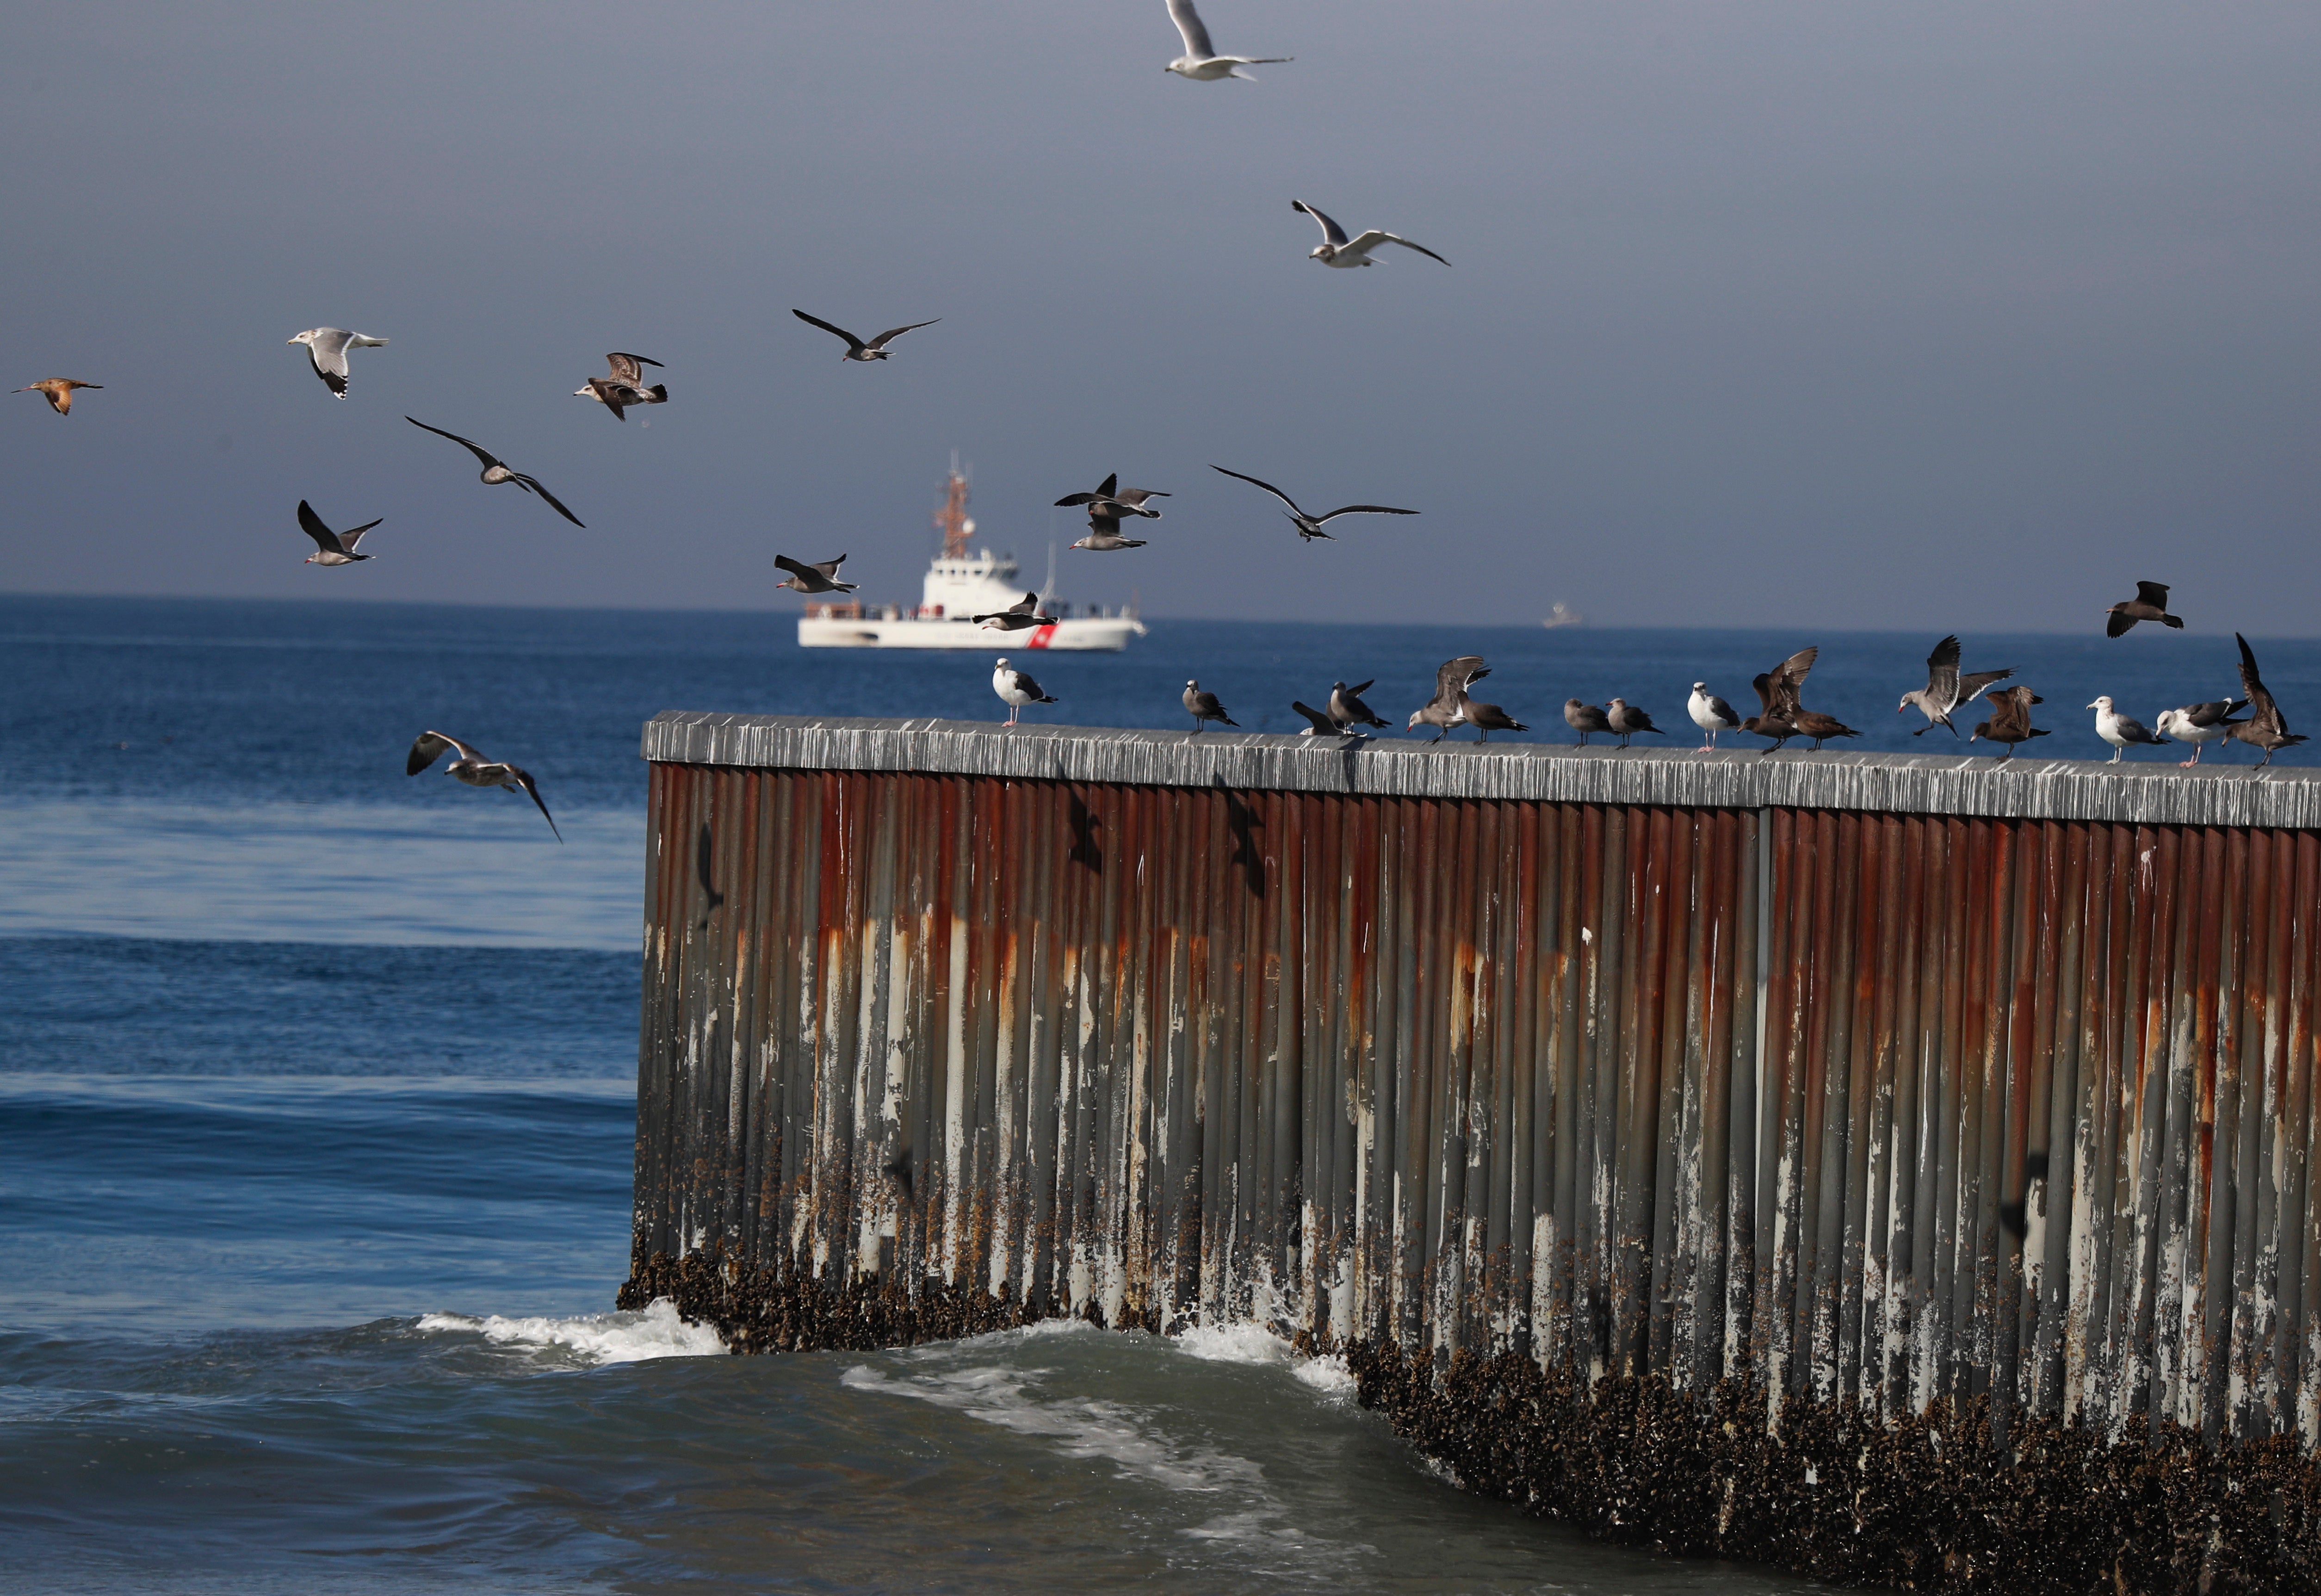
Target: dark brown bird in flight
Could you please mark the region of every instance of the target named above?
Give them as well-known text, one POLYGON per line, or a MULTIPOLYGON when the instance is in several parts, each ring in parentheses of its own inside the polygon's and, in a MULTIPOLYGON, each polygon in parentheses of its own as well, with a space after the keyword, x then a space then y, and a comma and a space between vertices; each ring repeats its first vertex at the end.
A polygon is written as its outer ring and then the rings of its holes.
POLYGON ((2172 629, 2183 629, 2184 624, 2181 619, 2166 612, 2170 588, 2165 584, 2139 580, 2137 598, 2109 606, 2107 636, 2116 638, 2122 635, 2141 621, 2159 622, 2172 629))

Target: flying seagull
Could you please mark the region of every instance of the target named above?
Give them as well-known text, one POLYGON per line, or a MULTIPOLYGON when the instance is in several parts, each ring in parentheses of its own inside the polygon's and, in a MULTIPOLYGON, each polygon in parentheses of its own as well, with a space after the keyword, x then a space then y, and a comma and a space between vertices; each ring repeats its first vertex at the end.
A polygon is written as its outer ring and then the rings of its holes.
POLYGON ((1107 476, 1095 491, 1072 493, 1054 502, 1057 508, 1088 505, 1091 516, 1102 515, 1116 521, 1126 515, 1155 519, 1160 518, 1160 511, 1144 507, 1150 497, 1172 496, 1164 490, 1119 489, 1115 473, 1107 476))
POLYGON ((987 629, 1015 631, 1055 623, 1055 616, 1042 614, 1040 597, 1036 592, 1027 592, 1023 599, 1001 611, 969 617, 987 629))
POLYGON ((1378 263, 1370 258, 1371 251, 1385 243, 1397 244, 1435 260, 1447 266, 1451 264, 1443 257, 1407 239, 1377 229, 1367 230, 1350 241, 1343 228, 1329 216, 1300 200, 1293 199, 1293 210, 1314 218, 1323 230, 1324 242, 1309 252, 1309 257, 1333 268, 1367 267, 1378 263))
POLYGON ((500 788, 514 791, 520 789, 533 800, 560 843, 560 833, 540 795, 535 781, 528 772, 512 764, 487 761, 478 750, 455 737, 431 730, 423 732, 413 743, 406 765, 406 774, 414 777, 424 771, 447 749, 456 749, 460 756, 446 767, 446 773, 464 784, 478 788, 500 788))
POLYGON ((317 543, 317 552, 309 556, 305 562, 330 567, 340 566, 375 558, 357 552, 357 542, 370 529, 380 524, 382 517, 343 533, 335 533, 324 524, 305 500, 301 499, 296 513, 299 525, 317 543))
POLYGON ((1995 707, 1991 719, 1977 725, 1968 741, 1989 740, 2000 743, 2006 751, 2000 756, 2001 762, 2012 757, 2015 746, 2039 736, 2050 734, 2046 729, 2034 728, 2030 723, 2030 706, 2042 701, 2027 686, 2020 685, 2008 689, 1991 689, 1983 697, 1995 707))
POLYGON ((1412 713, 1406 725, 1412 730, 1424 723, 1438 727, 1437 735, 1429 741, 1439 742, 1459 725, 1466 724, 1464 688, 1470 682, 1489 674, 1480 656, 1463 656, 1445 661, 1438 667, 1436 692, 1427 704, 1412 713))
POLYGON ((305 331, 286 341, 290 344, 306 344, 314 373, 341 400, 346 397, 349 375, 348 351, 356 347, 385 347, 389 341, 336 327, 321 327, 305 331))
POLYGON ((1688 716, 1706 735, 1701 751, 1714 751, 1716 737, 1721 731, 1740 728, 1742 720, 1725 699, 1708 692, 1705 682, 1695 682, 1688 704, 1688 716))
POLYGON ((1817 657, 1817 644, 1795 652, 1770 671, 1752 679, 1752 685, 1761 700, 1761 713, 1742 721, 1740 729, 1772 740, 1764 754, 1778 751, 1789 739, 1802 734, 1794 718, 1800 711, 1801 685, 1817 657))
POLYGON ((2166 613, 2169 590, 2168 585, 2139 579, 2137 598, 2114 605, 2107 609, 2107 636, 2116 638, 2124 634, 2141 620, 2159 622, 2172 629, 2182 629, 2184 625, 2180 618, 2166 613))
POLYGON ((793 573, 788 579, 776 584, 776 588, 790 588, 802 594, 855 591, 858 585, 837 580, 838 571, 849 555, 843 554, 828 561, 815 563, 803 562, 786 555, 777 555, 774 561, 778 567, 793 573))
POLYGON ((1959 733, 1950 716, 1959 706, 1977 698, 1989 686, 2013 674, 2012 669, 1961 675, 1959 668, 1961 650, 1959 638, 1953 634, 1942 639, 1928 657, 1928 686, 1904 694, 1898 705, 1898 714, 1916 706, 1925 716, 1928 724, 1915 730, 1913 735, 1922 735, 1938 724, 1950 731, 1955 738, 1959 733))
POLYGON ((992 677, 993 691, 1010 707, 1010 715, 1005 724, 1009 726, 1016 725, 1021 707, 1032 704, 1051 704, 1059 701, 1045 693, 1039 684, 1027 673, 1011 669, 1007 659, 1002 656, 996 662, 992 677))
POLYGON ((2097 711, 2096 728, 2098 735, 2115 748, 2110 763, 2120 763, 2126 747, 2138 744, 2164 744, 2168 739, 2154 734, 2134 718, 2117 712, 2111 696, 2103 695, 2087 706, 2097 711))
POLYGON ((1251 58, 1216 55, 1208 33, 1191 0, 1169 0, 1168 10, 1182 38, 1185 53, 1163 68, 1189 79, 1209 81, 1228 78, 1254 81, 1236 68, 1251 64, 1280 64, 1295 58, 1251 58))
POLYGON ((2250 715, 2244 723, 2232 728, 2229 736, 2263 750, 2264 757, 2257 762, 2259 769, 2267 764, 2279 749, 2307 742, 2307 736, 2291 734, 2272 697, 2262 682, 2252 650, 2240 634, 2235 634, 2241 652, 2240 674, 2250 715))
POLYGON ((1576 745, 1586 746, 1593 734, 1610 734, 1613 730, 1608 716, 1603 709, 1574 698, 1567 699, 1562 714, 1568 725, 1578 734, 1576 745))
POLYGON ((1124 538, 1120 534, 1121 522, 1118 517, 1091 512, 1088 518, 1089 533, 1068 546, 1072 549, 1092 552, 1113 552, 1146 546, 1147 540, 1124 538))
POLYGON ((1652 724, 1647 711, 1627 705, 1624 699, 1616 697, 1609 701, 1606 716, 1610 730, 1619 735, 1621 748, 1628 747, 1633 735, 1648 732, 1664 735, 1664 732, 1652 724))
POLYGON ((586 526, 534 478, 513 470, 486 450, 466 438, 430 426, 406 415, 406 420, 414 425, 460 443, 473 453, 485 466, 478 479, 487 485, 501 485, 511 481, 541 497, 572 524, 586 526))
POLYGON ((1197 734, 1205 722, 1214 720, 1230 726, 1237 725, 1215 694, 1201 689, 1197 680, 1188 679, 1181 698, 1185 708, 1194 718, 1194 734, 1197 734))
POLYGON ((2225 700, 2200 703, 2163 710, 2156 719, 2157 730, 2167 737, 2193 748, 2192 756, 2179 764, 2187 768, 2198 764, 2205 744, 2229 737, 2233 728, 2247 723, 2228 718, 2237 710, 2246 707, 2244 701, 2225 700))
POLYGON ((1303 736, 1358 736, 1361 734, 1340 725, 1329 713, 1311 707, 1298 700, 1292 700, 1291 708, 1309 722, 1309 727, 1297 734, 1303 736))
POLYGON ((57 378, 41 380, 14 392, 35 391, 42 394, 56 414, 68 416, 72 406, 72 393, 74 389, 87 388, 101 391, 103 386, 73 379, 57 378))
POLYGON ((642 356, 616 351, 606 355, 610 374, 605 378, 591 378, 573 396, 594 398, 604 405, 617 420, 624 420, 625 406, 665 403, 669 397, 665 384, 644 384, 642 367, 661 368, 661 363, 642 356))
POLYGON ((1361 513, 1402 515, 1417 515, 1418 511, 1363 504, 1348 505, 1316 517, 1305 513, 1288 496, 1269 483, 1247 475, 1212 465, 1213 470, 1259 487, 1288 506, 1289 515, 1301 539, 1333 538, 1323 528, 1325 522, 1348 514, 1361 513))
POLYGON ((890 358, 885 345, 906 333, 936 324, 941 318, 921 323, 906 324, 887 330, 867 342, 834 324, 794 308, 793 315, 802 321, 833 333, 847 342, 849 348, 841 357, 842 360, 865 361, 882 360, 890 358))
POLYGON ((1351 732, 1357 726, 1387 728, 1389 723, 1379 716, 1359 696, 1374 684, 1371 679, 1362 683, 1351 687, 1342 681, 1335 681, 1328 703, 1328 713, 1331 719, 1342 728, 1351 732))

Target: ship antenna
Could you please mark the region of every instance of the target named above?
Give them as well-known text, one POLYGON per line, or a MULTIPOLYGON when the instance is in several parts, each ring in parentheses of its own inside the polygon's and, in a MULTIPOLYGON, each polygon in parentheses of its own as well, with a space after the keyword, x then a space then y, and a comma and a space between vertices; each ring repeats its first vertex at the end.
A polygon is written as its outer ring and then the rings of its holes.
POLYGON ((960 470, 957 453, 954 450, 946 486, 944 506, 934 516, 934 525, 943 535, 943 558, 955 560, 966 558, 970 527, 966 513, 969 484, 960 470))

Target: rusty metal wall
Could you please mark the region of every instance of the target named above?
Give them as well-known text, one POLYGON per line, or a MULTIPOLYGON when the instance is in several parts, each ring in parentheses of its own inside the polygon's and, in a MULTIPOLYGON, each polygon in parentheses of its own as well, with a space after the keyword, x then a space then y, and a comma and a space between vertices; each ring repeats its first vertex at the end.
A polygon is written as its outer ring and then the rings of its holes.
POLYGON ((1689 1391, 1729 1374, 1898 1413, 1955 1393, 2118 1426, 2139 1411, 2240 1434, 2321 1431, 2317 1227, 2308 1206, 2321 835, 2307 832, 1789 808, 1680 807, 654 763, 634 1225, 637 1258, 699 1256, 851 1289, 869 1276, 906 1295, 937 1282, 1124 1325, 1252 1317, 1320 1347, 1372 1336, 1436 1350, 1515 1348, 1586 1376, 1656 1371, 1689 1391), (2037 1151, 2052 1150, 2019 1244, 2000 1216, 2037 1151))

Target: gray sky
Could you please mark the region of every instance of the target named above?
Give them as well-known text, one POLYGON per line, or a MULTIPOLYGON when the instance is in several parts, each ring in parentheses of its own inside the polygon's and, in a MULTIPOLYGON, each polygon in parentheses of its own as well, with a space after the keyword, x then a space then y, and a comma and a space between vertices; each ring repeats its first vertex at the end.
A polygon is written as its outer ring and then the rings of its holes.
POLYGON ((105 384, 61 422, 32 394, 6 397, 0 589, 794 608, 769 557, 849 552, 867 597, 915 599, 949 451, 971 462, 983 539, 1039 565, 1080 523, 1048 503, 1105 475, 1176 492, 1144 552, 1062 557, 1065 595, 1182 615, 1524 622, 1561 598, 1604 623, 2085 630, 2140 577, 2172 581, 2195 629, 2314 634, 2321 402, 2315 289, 2321 281, 2321 12, 2309 5, 1448 4, 1205 0, 1219 49, 1297 58, 1246 83, 1191 84, 1160 70, 1179 49, 1160 0, 975 5, 296 5, 11 6, 0 68, 7 387, 57 374, 105 384), (1291 198, 1411 236, 1451 258, 1329 272, 1291 198), (1422 508, 1305 547, 1260 494, 1206 470, 1211 461, 1277 481, 1311 506, 1365 499, 1422 508), (569 394, 615 348, 660 359, 674 400, 621 424, 569 394), (303 496, 335 525, 386 515, 361 568, 310 569, 291 511, 303 496), (319 324, 392 338, 354 356, 350 398, 332 400, 287 337, 319 324), (843 365, 793 305, 863 332, 940 315, 884 366, 843 365), (401 416, 477 437, 575 508, 579 533, 401 416))

